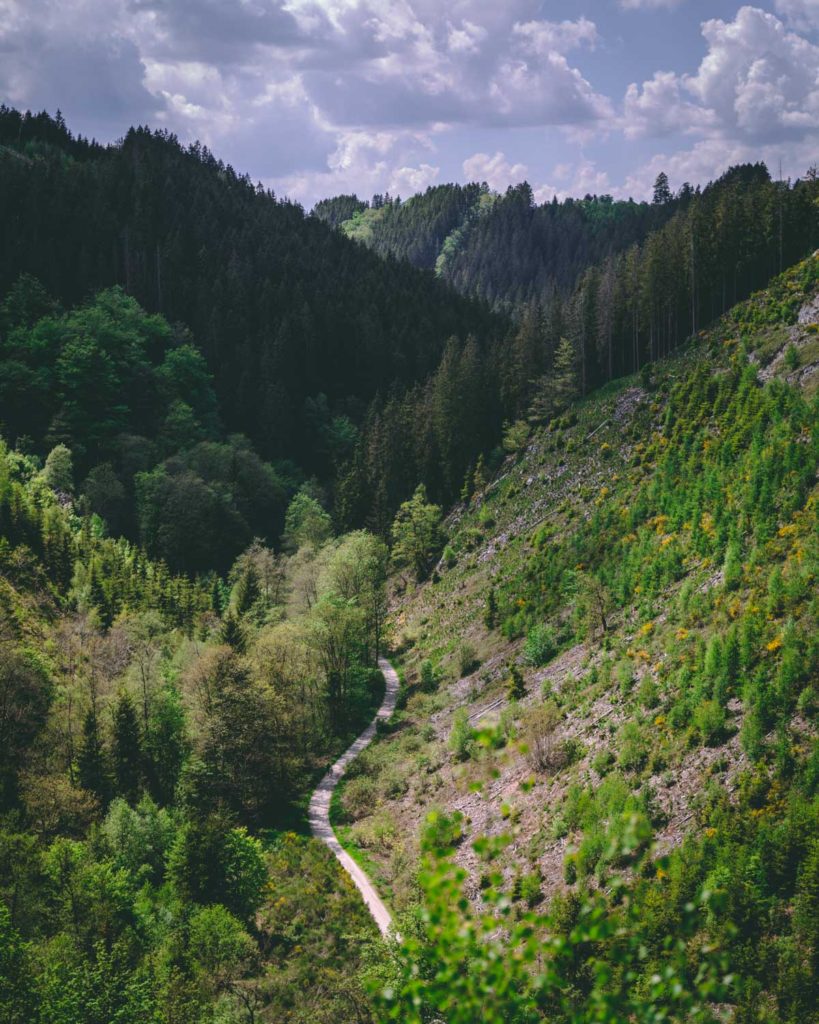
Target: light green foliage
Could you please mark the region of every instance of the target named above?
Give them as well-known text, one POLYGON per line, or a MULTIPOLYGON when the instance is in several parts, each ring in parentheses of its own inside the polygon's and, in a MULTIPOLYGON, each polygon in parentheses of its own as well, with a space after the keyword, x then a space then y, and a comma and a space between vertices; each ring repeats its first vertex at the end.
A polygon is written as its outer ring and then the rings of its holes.
POLYGON ((503 435, 503 447, 506 452, 512 454, 517 454, 524 449, 528 441, 530 433, 530 428, 528 423, 524 420, 518 420, 514 422, 505 424, 503 435))
POLYGON ((65 444, 59 444, 53 448, 47 457, 43 471, 43 478, 47 485, 54 490, 69 494, 73 492, 74 487, 73 466, 73 460, 71 451, 65 444))
POLYGON ((457 760, 468 760, 474 748, 475 738, 475 730, 470 726, 468 712, 463 708, 459 708, 454 713, 448 744, 450 749, 457 760))
POLYGON ((304 491, 299 491, 291 501, 286 511, 283 541, 288 550, 294 551, 303 546, 318 548, 332 536, 332 523, 330 517, 314 497, 304 491))
MULTIPOLYGON (((618 908, 599 896, 585 898, 564 924, 558 912, 512 914, 512 905, 496 863, 510 837, 479 840, 474 847, 484 866, 483 908, 478 910, 463 894, 467 873, 453 863, 451 845, 440 845, 429 836, 425 842, 421 884, 425 903, 420 928, 402 939, 396 958, 396 977, 378 993, 380 1007, 388 1019, 414 1024, 439 1016, 450 1024, 506 1024, 517 1022, 593 1020, 613 1024, 626 1020, 652 1024, 662 1021, 713 1021, 709 1001, 724 998, 729 988, 720 954, 701 939, 687 946, 703 919, 707 897, 689 907, 678 923, 678 932, 647 957, 638 908, 627 899, 618 908), (582 991, 578 991, 578 959, 584 963, 582 991), (689 955, 695 957, 696 973, 689 971, 689 955), (593 943, 594 954, 580 953, 593 943)), ((643 843, 638 825, 626 827, 615 843, 619 858, 633 858, 643 843)))
POLYGON ((195 909, 189 920, 187 953, 195 975, 210 992, 219 992, 229 988, 234 981, 250 970, 257 955, 255 944, 240 922, 220 904, 195 909))
POLYGON ((557 641, 554 629, 549 624, 539 623, 529 629, 524 647, 524 658, 529 665, 536 666, 542 666, 549 662, 557 652, 557 641))
POLYGON ((396 566, 409 568, 418 580, 424 579, 441 549, 443 541, 443 534, 441 526, 442 515, 440 507, 427 501, 426 488, 420 484, 411 499, 401 505, 393 524, 392 530, 393 544, 392 556, 396 566))

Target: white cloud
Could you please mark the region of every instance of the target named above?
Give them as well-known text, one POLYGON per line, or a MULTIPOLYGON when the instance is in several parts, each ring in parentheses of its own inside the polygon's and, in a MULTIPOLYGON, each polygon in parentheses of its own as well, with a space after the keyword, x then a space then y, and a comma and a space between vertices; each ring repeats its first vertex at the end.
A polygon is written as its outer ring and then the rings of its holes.
POLYGON ((792 27, 797 31, 808 33, 819 31, 819 0, 774 0, 774 7, 777 13, 792 27))
POLYGON ((394 195, 410 195, 423 191, 437 180, 441 168, 423 163, 416 167, 403 166, 393 171, 387 190, 394 195))
POLYGON ((595 23, 583 17, 575 21, 564 20, 560 23, 542 20, 514 23, 513 34, 521 38, 524 49, 528 52, 543 55, 553 52, 564 53, 569 50, 585 44, 593 49, 599 38, 595 23))
POLYGON ((625 96, 623 129, 627 138, 636 138, 643 135, 661 135, 707 129, 716 122, 713 112, 683 97, 684 88, 682 79, 672 72, 655 72, 653 78, 638 87, 636 83, 629 85, 625 96))
POLYGON ((783 176, 793 178, 803 175, 810 166, 816 163, 817 145, 812 139, 790 146, 784 151, 779 146, 750 144, 739 140, 729 141, 719 138, 703 139, 689 149, 655 155, 637 171, 627 177, 623 185, 614 189, 617 195, 650 198, 654 180, 661 170, 668 174, 672 188, 678 188, 685 182, 704 184, 720 176, 730 166, 741 163, 763 161, 775 175, 778 171, 779 160, 783 158, 783 176))
POLYGON ((623 129, 627 137, 693 132, 725 139, 761 144, 777 140, 798 140, 816 132, 819 121, 819 46, 792 32, 775 16, 756 7, 741 7, 732 22, 714 19, 704 22, 701 30, 709 49, 695 73, 680 76, 670 72, 658 72, 641 86, 630 85, 625 96, 623 129))
POLYGON ((715 113, 723 134, 749 139, 796 138, 816 127, 819 117, 819 47, 786 29, 782 22, 773 15, 758 8, 746 6, 739 9, 733 23, 715 19, 703 23, 702 30, 709 49, 696 74, 684 78, 686 88, 702 105, 715 113))
POLYGON ((518 184, 526 178, 528 168, 523 164, 519 163, 511 164, 502 152, 498 151, 491 155, 479 151, 463 161, 463 171, 467 180, 471 181, 486 182, 492 188, 498 191, 504 191, 509 185, 518 184))
POLYGON ((670 9, 678 6, 684 0, 620 0, 620 6, 626 10, 647 10, 670 9))
POLYGON ((486 29, 469 21, 464 20, 459 28, 449 26, 448 41, 448 49, 455 53, 476 53, 480 50, 482 41, 487 37, 486 29))

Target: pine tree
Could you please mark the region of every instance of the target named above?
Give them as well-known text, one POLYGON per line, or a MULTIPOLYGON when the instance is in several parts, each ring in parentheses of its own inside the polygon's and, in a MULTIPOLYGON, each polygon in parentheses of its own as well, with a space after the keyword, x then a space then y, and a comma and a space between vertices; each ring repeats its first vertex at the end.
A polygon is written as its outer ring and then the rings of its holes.
POLYGON ((510 700, 521 700, 526 694, 526 689, 525 682, 522 671, 516 663, 511 663, 509 667, 509 677, 507 685, 507 692, 510 700))
POLYGON ((252 561, 248 560, 238 581, 235 594, 236 602, 236 610, 239 616, 246 614, 252 607, 261 595, 261 590, 257 571, 252 561))
POLYGON ((231 647, 239 653, 244 653, 246 646, 246 639, 245 632, 238 617, 231 611, 225 618, 219 634, 220 643, 224 644, 231 647))
POLYGON ((536 393, 529 412, 529 420, 533 423, 545 423, 565 410, 578 393, 578 380, 575 351, 568 339, 564 337, 560 339, 555 355, 552 371, 542 377, 538 383, 536 393))
POLYGON ((482 491, 486 486, 489 479, 483 454, 482 452, 478 458, 473 479, 475 493, 482 491))
POLYGON ((653 199, 652 201, 654 205, 663 205, 670 202, 673 197, 670 189, 668 175, 664 172, 660 172, 655 181, 653 192, 653 199))
POLYGON ((143 771, 143 757, 140 730, 134 703, 127 693, 123 692, 118 701, 114 718, 113 749, 114 770, 118 792, 133 805, 138 799, 142 783, 143 771))
POLYGON ((496 594, 494 586, 490 586, 487 593, 484 614, 484 624, 488 630, 494 629, 497 623, 497 607, 496 594))
POLYGON ((107 757, 99 734, 97 717, 93 710, 88 710, 83 725, 83 738, 78 757, 78 776, 81 787, 93 793, 105 807, 109 801, 111 794, 111 783, 107 757))

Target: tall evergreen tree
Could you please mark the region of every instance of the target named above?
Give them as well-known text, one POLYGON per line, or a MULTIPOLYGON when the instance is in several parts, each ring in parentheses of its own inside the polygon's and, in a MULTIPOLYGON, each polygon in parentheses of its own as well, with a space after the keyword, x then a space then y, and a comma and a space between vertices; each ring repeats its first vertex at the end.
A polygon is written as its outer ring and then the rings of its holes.
POLYGON ((113 760, 117 791, 132 804, 137 801, 142 786, 143 772, 143 760, 142 739, 136 709, 130 695, 123 691, 118 700, 114 715, 113 742, 113 760))

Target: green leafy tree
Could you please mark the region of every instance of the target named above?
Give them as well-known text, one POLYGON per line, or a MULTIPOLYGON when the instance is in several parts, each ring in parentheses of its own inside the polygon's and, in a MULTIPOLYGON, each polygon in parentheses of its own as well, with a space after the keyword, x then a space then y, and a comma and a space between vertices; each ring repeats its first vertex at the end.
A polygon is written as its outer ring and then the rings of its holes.
POLYGON ((303 489, 295 495, 288 506, 285 518, 285 527, 282 539, 286 550, 295 551, 304 546, 318 548, 332 536, 332 520, 316 499, 303 489))
POLYGON ((12 925, 10 912, 4 902, 0 901, 0 1018, 7 1024, 36 1024, 40 1019, 40 1008, 32 962, 30 945, 24 941, 12 925))
MULTIPOLYGON (((455 863, 446 830, 434 823, 425 836, 420 881, 424 904, 419 927, 402 936, 395 959, 394 976, 387 986, 376 988, 377 1007, 386 1019, 416 1024, 439 1018, 451 1024, 521 1024, 545 1020, 651 1024, 661 1021, 713 1021, 712 1005, 729 994, 732 979, 726 975, 723 954, 696 933, 703 926, 709 905, 707 896, 689 904, 675 933, 662 944, 647 965, 644 922, 622 883, 615 881, 610 902, 603 894, 583 896, 566 924, 557 912, 529 910, 516 914, 497 862, 511 836, 480 839, 474 845, 486 881, 479 906, 472 903, 463 892, 468 873, 455 863)), ((639 821, 634 815, 626 820, 617 838, 615 858, 624 864, 637 860, 644 843, 639 821)))
POLYGON ((392 529, 393 544, 392 557, 397 566, 410 568, 418 581, 424 579, 428 573, 443 544, 442 515, 440 507, 428 502, 426 490, 423 484, 417 487, 411 499, 402 504, 395 518, 392 529))
POLYGON ((73 493, 74 488, 73 459, 71 451, 65 444, 58 444, 51 451, 47 457, 43 471, 43 478, 47 485, 54 490, 69 494, 73 493))

